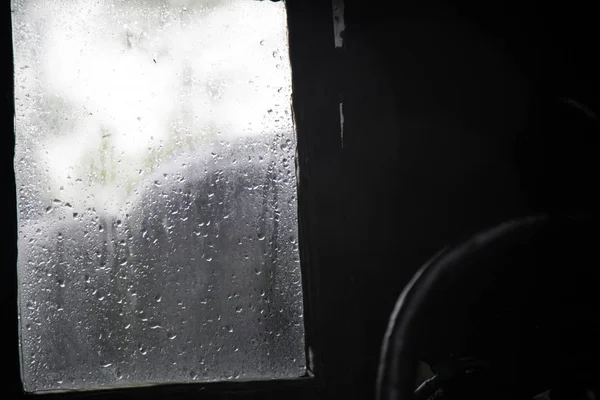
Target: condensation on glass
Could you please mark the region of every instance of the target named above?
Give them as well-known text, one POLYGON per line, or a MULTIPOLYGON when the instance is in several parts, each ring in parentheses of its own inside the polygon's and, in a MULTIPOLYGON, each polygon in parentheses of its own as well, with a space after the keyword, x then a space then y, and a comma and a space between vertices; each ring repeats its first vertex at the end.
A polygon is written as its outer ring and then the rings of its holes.
POLYGON ((19 238, 18 269, 22 376, 26 390, 35 392, 181 382, 263 379, 298 377, 306 373, 294 162, 295 138, 291 115, 291 88, 284 4, 243 0, 12 0, 16 115, 16 168, 19 238))

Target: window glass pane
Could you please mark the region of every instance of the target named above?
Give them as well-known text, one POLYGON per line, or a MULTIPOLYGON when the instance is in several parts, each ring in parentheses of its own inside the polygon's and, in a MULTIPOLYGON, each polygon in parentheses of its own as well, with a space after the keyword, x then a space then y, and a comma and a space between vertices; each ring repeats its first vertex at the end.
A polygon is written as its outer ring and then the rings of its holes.
POLYGON ((19 230, 19 271, 22 374, 27 391, 78 389, 155 383, 298 377, 305 372, 301 285, 297 239, 297 213, 294 159, 295 140, 290 105, 291 88, 284 3, 236 0, 12 0, 16 115, 16 170, 19 230))

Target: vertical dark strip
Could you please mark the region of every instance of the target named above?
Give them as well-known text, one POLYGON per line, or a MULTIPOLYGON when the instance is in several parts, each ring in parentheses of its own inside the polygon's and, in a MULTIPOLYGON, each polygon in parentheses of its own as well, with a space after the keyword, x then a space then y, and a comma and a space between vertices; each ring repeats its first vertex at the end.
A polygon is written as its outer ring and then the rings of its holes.
POLYGON ((16 189, 13 163, 15 142, 14 131, 14 84, 12 38, 11 9, 10 1, 3 1, 0 6, 0 50, 2 57, 0 84, 1 106, 0 104, 1 140, 0 148, 2 152, 0 169, 2 190, 1 202, 2 224, 2 262, 0 267, 1 275, 0 282, 2 286, 0 291, 2 312, 2 323, 5 367, 3 375, 5 387, 8 386, 8 397, 18 396, 22 391, 20 375, 20 365, 18 341, 19 339, 17 313, 17 225, 16 189))
POLYGON ((339 107, 335 91, 335 84, 330 78, 336 74, 334 61, 335 53, 331 1, 287 1, 288 29, 293 93, 292 97, 294 118, 297 136, 297 151, 296 160, 298 188, 299 245, 302 270, 308 362, 320 384, 325 385, 333 372, 336 353, 327 337, 336 331, 330 327, 333 322, 323 317, 334 314, 338 301, 327 301, 337 295, 334 290, 326 292, 323 286, 337 278, 344 281, 344 276, 336 276, 338 263, 335 246, 331 246, 331 236, 340 231, 339 202, 337 186, 340 173, 340 145, 338 111, 339 107))

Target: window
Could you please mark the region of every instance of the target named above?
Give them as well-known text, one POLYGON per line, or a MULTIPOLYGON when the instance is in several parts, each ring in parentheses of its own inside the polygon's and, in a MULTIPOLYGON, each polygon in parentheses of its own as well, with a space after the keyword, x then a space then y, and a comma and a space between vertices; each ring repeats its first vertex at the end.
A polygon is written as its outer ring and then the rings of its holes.
POLYGON ((287 44, 286 17, 284 3, 234 0, 167 1, 13 0, 15 131, 15 166, 18 212, 18 267, 22 381, 29 392, 118 387, 149 384, 296 378, 306 374, 302 286, 299 258, 296 188, 294 165, 295 135, 290 111, 291 81, 287 44))

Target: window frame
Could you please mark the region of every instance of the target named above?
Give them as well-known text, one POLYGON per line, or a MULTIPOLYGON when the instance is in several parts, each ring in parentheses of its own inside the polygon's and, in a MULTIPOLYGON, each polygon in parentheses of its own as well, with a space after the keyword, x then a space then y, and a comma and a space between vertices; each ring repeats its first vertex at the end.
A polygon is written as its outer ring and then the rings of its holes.
POLYGON ((299 244, 304 304, 305 346, 307 373, 300 378, 245 381, 202 382, 152 385, 109 389, 39 393, 24 393, 21 377, 18 328, 17 225, 16 187, 13 162, 15 141, 14 132, 14 84, 11 4, 9 0, 0 5, 0 49, 7 56, 0 83, 1 99, 0 121, 3 125, 1 168, 2 184, 4 192, 2 207, 5 213, 5 234, 1 253, 3 266, 0 277, 2 301, 2 314, 5 327, 4 345, 6 353, 8 369, 6 373, 9 394, 15 398, 34 397, 66 399, 161 398, 173 396, 179 399, 196 398, 200 395, 206 399, 253 398, 277 398, 302 399, 318 397, 328 381, 322 359, 322 317, 319 312, 320 286, 319 253, 318 198, 324 194, 314 177, 323 166, 323 159, 331 155, 332 144, 337 149, 339 137, 338 103, 335 76, 335 59, 339 53, 335 52, 331 1, 321 0, 316 1, 288 0, 286 4, 289 48, 292 76, 292 106, 297 138, 296 165, 298 204, 299 244))

